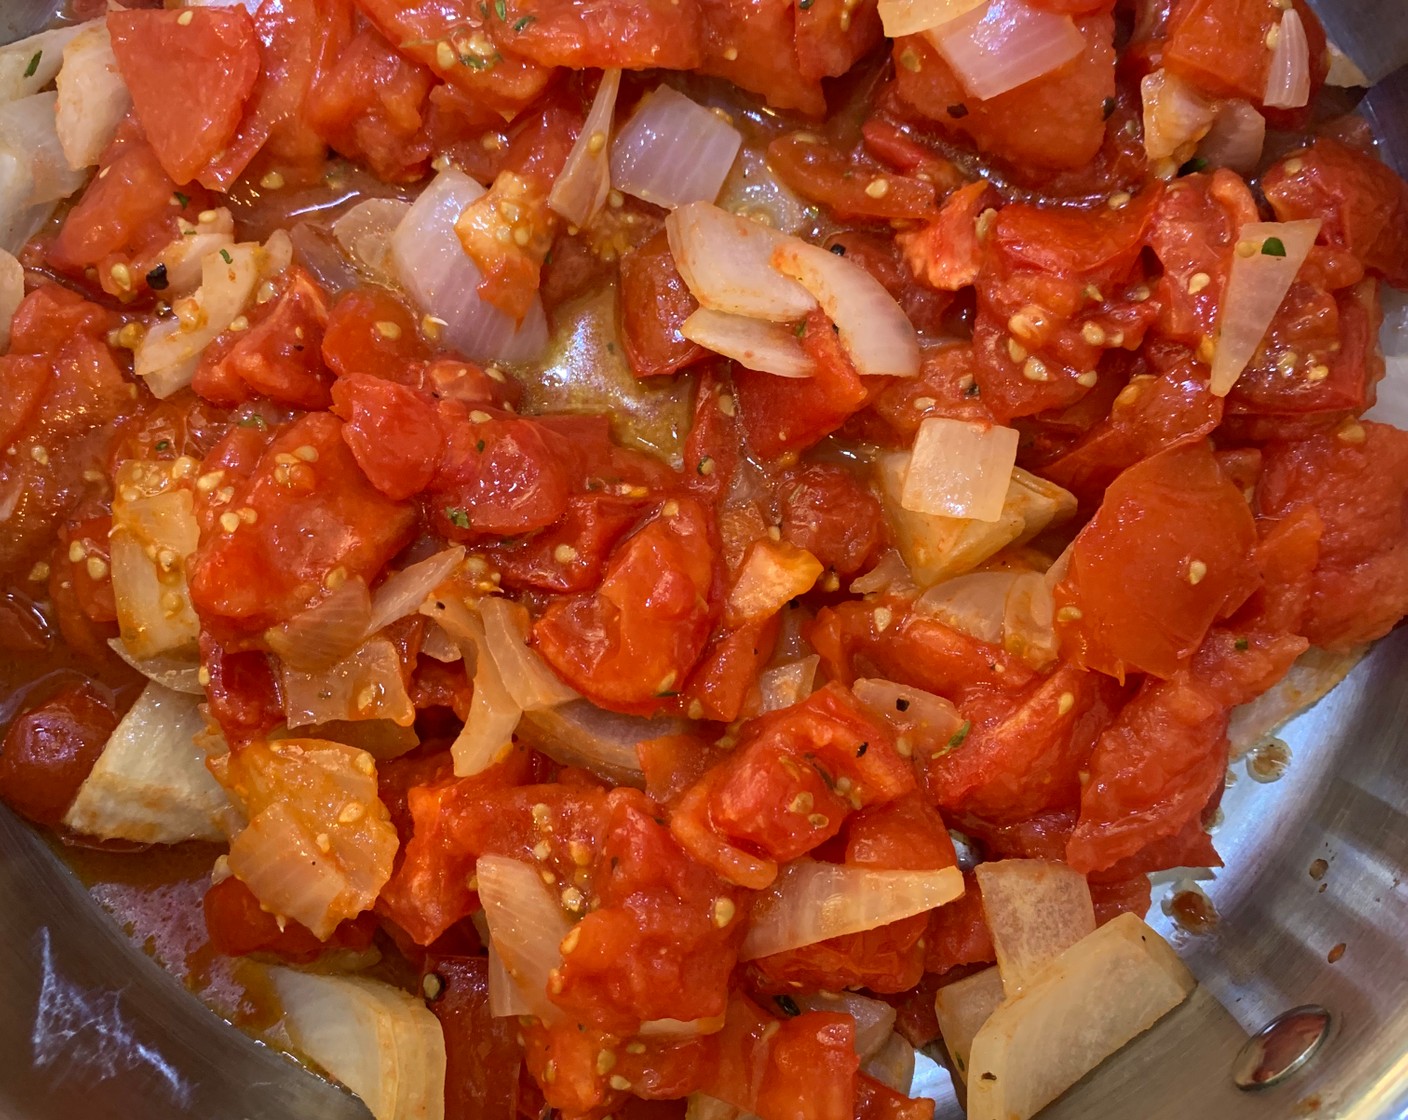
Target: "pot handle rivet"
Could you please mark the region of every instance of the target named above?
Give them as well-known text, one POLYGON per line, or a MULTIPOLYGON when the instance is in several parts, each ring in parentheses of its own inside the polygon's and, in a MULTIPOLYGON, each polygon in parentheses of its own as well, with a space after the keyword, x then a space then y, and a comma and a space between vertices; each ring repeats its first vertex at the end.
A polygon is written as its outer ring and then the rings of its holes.
POLYGON ((1243 1090, 1254 1090, 1277 1084, 1302 1067, 1311 1059, 1323 1043, 1329 1031, 1332 1018, 1327 1010, 1317 1005, 1306 1005, 1291 1009, 1272 1020, 1246 1042, 1237 1055, 1232 1070, 1234 1083, 1243 1090))

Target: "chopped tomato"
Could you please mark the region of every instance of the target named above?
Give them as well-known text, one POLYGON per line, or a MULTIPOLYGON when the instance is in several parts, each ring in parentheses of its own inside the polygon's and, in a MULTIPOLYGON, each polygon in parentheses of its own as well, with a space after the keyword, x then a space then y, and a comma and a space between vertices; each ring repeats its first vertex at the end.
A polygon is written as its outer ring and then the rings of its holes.
POLYGON ((995 960, 994 949, 982 905, 980 889, 971 871, 964 875, 965 891, 961 897, 931 912, 925 937, 926 952, 925 967, 927 971, 940 974, 959 966, 990 963, 995 960))
POLYGON ((517 1040, 517 1025, 512 1019, 491 1016, 489 1002, 488 958, 437 954, 427 954, 422 967, 422 990, 426 992, 430 1008, 439 1021, 445 1042, 445 1120, 513 1120, 517 1113, 519 1074, 523 1048, 517 1040))
POLYGON ((694 0, 593 0, 586 4, 572 0, 513 0, 496 8, 485 19, 485 27, 501 52, 548 66, 565 66, 575 69, 598 68, 645 69, 692 69, 700 64, 700 13, 694 0))
POLYGON ((767 150, 768 165, 784 184, 808 200, 826 205, 837 218, 901 219, 929 217, 935 209, 935 186, 927 180, 889 173, 877 166, 868 167, 856 158, 856 153, 842 153, 810 133, 790 133, 779 136, 770 143, 767 150))
POLYGON ((649 494, 639 497, 589 493, 570 497, 564 514, 554 525, 524 538, 506 540, 488 547, 487 553, 501 572, 504 587, 570 593, 590 591, 601 583, 609 557, 621 541, 656 504, 649 494))
POLYGON ((243 7, 178 10, 111 11, 106 18, 119 70, 132 98, 135 112, 164 170, 178 186, 199 178, 210 187, 220 186, 219 177, 206 178, 205 173, 234 137, 260 71, 260 47, 253 20, 243 7))
POLYGON ((726 722, 736 719, 750 703, 756 703, 758 675, 772 657, 779 628, 779 616, 774 614, 763 618, 739 622, 726 619, 726 625, 712 640, 682 690, 685 710, 696 713, 701 718, 726 722))
POLYGON ((1076 539, 1067 575, 1056 590, 1058 630, 1064 646, 1078 662, 1121 679, 1130 670, 1172 678, 1198 648, 1212 623, 1239 607, 1257 586, 1253 554, 1255 531, 1245 497, 1225 476, 1205 443, 1167 450, 1127 470, 1109 487, 1099 511, 1076 539))
POLYGON ((895 379, 881 389, 870 403, 869 412, 883 422, 886 442, 897 441, 910 445, 923 420, 932 415, 990 424, 995 420, 983 401, 974 376, 975 362, 971 345, 956 343, 924 349, 919 375, 911 379, 895 379))
POLYGON ((679 329, 685 320, 700 305, 689 292, 674 263, 664 229, 621 257, 620 266, 620 314, 623 346, 633 373, 638 377, 662 376, 674 373, 704 357, 707 351, 680 335, 679 329))
POLYGON ((936 1103, 929 1098, 912 1099, 867 1075, 862 1073, 857 1076, 855 1112, 857 1120, 932 1120, 936 1103))
POLYGON ((843 75, 882 41, 884 34, 878 12, 878 5, 868 0, 852 4, 847 0, 811 0, 804 6, 799 3, 795 11, 795 46, 799 73, 808 78, 838 77, 843 75))
POLYGON ((355 373, 341 376, 332 387, 333 411, 345 421, 341 434, 356 461, 372 485, 392 500, 406 500, 429 487, 441 460, 445 439, 432 397, 415 388, 366 374, 355 373))
POLYGON ((13 719, 0 747, 0 800, 31 821, 51 827, 58 827, 119 721, 109 702, 92 683, 82 681, 66 685, 51 697, 13 719))
POLYGON ((380 287, 358 286, 340 296, 332 308, 322 336, 321 351, 323 361, 338 376, 361 373, 408 384, 417 384, 422 376, 423 364, 430 356, 430 349, 421 331, 420 322, 404 301, 386 289, 380 287))
POLYGON ((376 927, 375 919, 368 913, 341 923, 326 941, 319 939, 306 927, 291 919, 282 919, 263 909, 252 891, 237 878, 231 876, 211 886, 204 896, 203 911, 211 947, 224 956, 266 954, 297 964, 310 964, 330 950, 365 951, 370 947, 376 927))
POLYGON ((455 231, 466 254, 473 260, 483 275, 476 290, 483 299, 519 323, 528 314, 540 284, 540 270, 551 245, 558 219, 547 207, 547 191, 522 175, 506 170, 500 172, 488 191, 466 207, 455 223, 455 231))
POLYGON ((957 190, 945 200, 937 215, 918 230, 900 232, 896 239, 914 276, 924 284, 941 291, 956 291, 975 282, 981 269, 982 247, 977 231, 978 217, 997 202, 995 191, 987 181, 980 179, 957 190))
POLYGON ((209 676, 205 692, 211 715, 231 745, 265 737, 275 727, 285 721, 281 689, 270 655, 258 650, 230 651, 206 632, 200 640, 201 660, 209 676))
POLYGON ((809 78, 799 71, 795 47, 795 0, 699 0, 703 19, 703 61, 698 70, 729 80, 741 88, 762 95, 773 108, 799 110, 810 116, 820 116, 827 108, 819 77, 809 78))
POLYGON ((842 576, 849 576, 863 569, 878 547, 884 532, 882 513, 878 500, 847 471, 840 467, 816 464, 780 475, 773 484, 781 509, 781 532, 786 541, 811 553, 826 567, 842 576))

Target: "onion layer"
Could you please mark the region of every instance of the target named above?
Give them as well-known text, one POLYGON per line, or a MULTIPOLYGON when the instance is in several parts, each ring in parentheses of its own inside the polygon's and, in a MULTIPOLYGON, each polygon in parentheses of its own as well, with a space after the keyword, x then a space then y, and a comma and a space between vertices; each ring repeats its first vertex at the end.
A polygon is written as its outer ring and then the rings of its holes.
POLYGON ((692 202, 714 202, 742 144, 741 134, 719 115, 663 84, 646 95, 611 147, 610 180, 622 191, 668 210, 692 202))
POLYGON ((637 751, 639 742, 681 733, 686 729, 682 721, 665 717, 646 718, 610 712, 582 699, 557 707, 525 713, 519 727, 519 736, 522 741, 564 765, 584 767, 615 783, 643 787, 644 779, 637 751))
POLYGON ((24 272, 23 267, 14 255, 0 248, 0 354, 8 350, 13 317, 24 297, 24 272))
POLYGON ((683 206, 668 215, 665 225, 670 248, 677 267, 689 290, 705 309, 775 322, 793 322, 803 318, 818 304, 816 300, 802 285, 778 273, 772 266, 772 251, 784 241, 784 235, 758 222, 730 214, 705 202, 683 206))
POLYGON ((813 554, 787 542, 763 538, 750 545, 729 594, 725 608, 727 625, 738 626, 769 617, 779 611, 785 604, 809 591, 825 568, 813 554))
POLYGON ((514 702, 525 712, 555 707, 580 698, 576 692, 557 677, 538 654, 527 643, 531 623, 527 610, 520 604, 494 595, 480 600, 479 609, 486 641, 485 649, 496 665, 504 686, 514 702))
POLYGON ((562 963, 560 944, 572 926, 557 899, 532 867, 522 861, 500 856, 480 856, 476 866, 477 889, 491 935, 491 945, 503 967, 503 974, 517 988, 517 998, 506 996, 496 1001, 498 1007, 524 1006, 544 1021, 559 1014, 546 994, 550 973, 562 963))
POLYGON ((699 307, 680 326, 680 334, 707 349, 738 362, 748 369, 789 378, 805 378, 814 375, 815 365, 802 348, 793 329, 783 325, 699 307))
POLYGON ((112 140, 121 121, 131 107, 131 97, 118 68, 109 33, 104 23, 87 24, 64 48, 62 68, 57 76, 56 130, 69 167, 76 170, 96 166, 103 151, 112 140))
POLYGON ((980 863, 975 870, 986 922, 992 937, 999 970, 1007 996, 1015 996, 1048 963, 1095 929, 1095 917, 1089 888, 1084 875, 1063 864, 1034 859, 1013 859, 980 863))
POLYGON ((890 38, 919 33, 938 27, 985 4, 987 0, 879 0, 878 9, 885 35, 890 38))
POLYGON ((358 203, 335 221, 332 226, 332 235, 353 265, 377 278, 386 279, 392 274, 390 252, 392 235, 411 209, 411 203, 399 199, 373 198, 358 203))
POLYGON ((453 546, 411 565, 387 578, 376 590, 372 596, 366 632, 367 636, 377 633, 392 622, 416 612, 434 592, 462 563, 465 555, 464 546, 453 546))
POLYGON ((1014 429, 937 417, 924 419, 915 438, 901 495, 901 506, 913 512, 990 522, 1001 519, 1015 461, 1019 435, 1014 429))
POLYGON ((966 1081, 968 1074, 970 1053, 973 1039, 1004 998, 1003 982, 997 967, 991 967, 940 988, 935 997, 935 1012, 943 1040, 959 1076, 966 1081))
POLYGON ((604 71, 582 130, 572 148, 561 173, 553 184, 548 200, 549 208, 580 228, 588 224, 605 203, 611 186, 609 154, 613 117, 621 76, 619 68, 604 71))
POLYGON ((975 9, 924 33, 954 71, 969 95, 987 100, 1049 73, 1080 56, 1086 49, 1085 39, 1069 15, 1059 15, 1030 5, 1021 0, 993 0, 984 8, 975 9))
POLYGON ((1263 105, 1273 108, 1292 109, 1304 107, 1309 101, 1311 83, 1309 45, 1304 25, 1299 13, 1292 6, 1284 11, 1279 26, 1268 70, 1263 105))
POLYGON ((1267 124, 1265 118, 1248 101, 1237 99, 1220 103, 1211 127, 1198 147, 1198 155, 1212 167, 1225 167, 1244 175, 1251 175, 1260 164, 1265 142, 1267 124))

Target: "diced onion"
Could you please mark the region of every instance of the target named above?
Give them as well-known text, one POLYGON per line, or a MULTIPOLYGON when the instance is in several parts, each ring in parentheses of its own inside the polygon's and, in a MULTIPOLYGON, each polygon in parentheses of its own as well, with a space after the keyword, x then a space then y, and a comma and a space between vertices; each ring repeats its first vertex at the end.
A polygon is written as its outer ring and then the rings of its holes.
POLYGON ((525 712, 551 708, 580 698, 578 693, 559 679, 536 652, 527 645, 531 622, 527 610, 520 604, 495 595, 480 600, 479 609, 485 635, 487 653, 494 660, 505 688, 516 704, 525 712))
POLYGON ((814 375, 815 365, 802 348, 794 330, 784 325, 699 307, 680 325, 680 335, 708 349, 736 361, 748 369, 789 378, 805 378, 814 375))
POLYGON ((727 212, 761 222, 784 233, 801 234, 811 226, 813 221, 809 214, 814 212, 810 205, 780 180, 768 164, 765 148, 746 146, 741 150, 721 190, 717 205, 727 212))
POLYGON ((464 653, 444 629, 436 623, 430 622, 422 642, 421 653, 433 659, 447 664, 462 660, 464 653))
POLYGON ((832 864, 800 859, 787 866, 755 906, 739 959, 746 961, 813 944, 830 938, 862 932, 937 908, 963 895, 963 875, 955 866, 937 871, 880 870, 868 867, 832 864))
POLYGON ((1292 109, 1304 107, 1309 101, 1311 83, 1309 45, 1303 22, 1298 12, 1291 6, 1283 12, 1269 66, 1263 104, 1273 108, 1292 109))
POLYGON ((736 626, 766 618, 778 612, 785 604, 809 591, 825 568, 811 552, 786 542, 763 538, 750 545, 729 594, 725 608, 728 624, 736 626))
POLYGON ((484 188, 457 169, 449 168, 436 174, 392 234, 390 256, 402 284, 421 310, 444 322, 442 340, 476 362, 529 362, 543 356, 548 340, 546 320, 540 299, 535 296, 522 324, 478 296, 481 271, 464 251, 454 226, 465 209, 485 193, 484 188))
POLYGON ((391 273, 389 256, 392 236, 411 208, 411 203, 400 199, 384 198, 372 198, 358 203, 335 221, 332 226, 333 237, 351 262, 360 269, 374 277, 387 278, 391 273))
POLYGON ((249 824, 232 837, 228 858, 230 870, 247 885, 267 912, 303 923, 321 940, 328 939, 340 922, 370 909, 388 879, 400 840, 378 793, 376 765, 368 753, 340 743, 313 739, 292 739, 273 743, 250 743, 211 764, 219 779, 245 813, 249 824))
POLYGON ((1051 963, 1019 995, 1000 1004, 972 1041, 967 1106, 969 1120, 1027 1120, 1105 1059, 1183 1001, 1195 987, 1194 978, 1163 939, 1134 915, 1126 912, 1093 932, 1051 963))
POLYGON ((75 37, 89 28, 104 25, 104 21, 100 19, 85 23, 49 30, 0 47, 0 102, 12 101, 38 93, 54 80, 60 69, 65 48, 75 37))
POLYGON ((879 1049, 861 1064, 861 1072, 903 1096, 909 1096, 913 1082, 916 1063, 916 1050, 899 1032, 892 1032, 879 1049))
POLYGON ((131 107, 131 96, 120 73, 106 24, 95 22, 84 27, 64 48, 62 67, 56 78, 56 130, 69 167, 78 170, 97 165, 102 153, 115 136, 118 126, 131 107))
POLYGON ((582 130, 574 143, 561 173, 554 182, 548 200, 550 209, 579 227, 585 227, 605 203, 611 187, 610 144, 615 105, 619 89, 621 73, 619 69, 606 69, 603 73, 582 130))
POLYGON ((489 652, 483 622, 477 615, 465 610, 461 616, 456 611, 454 635, 467 634, 469 638, 461 640, 466 659, 474 653, 473 689, 470 711, 462 729, 451 747, 456 777, 466 777, 482 772, 503 758, 510 748, 523 711, 505 686, 500 670, 489 652))
POLYGON ((303 728, 341 721, 389 720, 405 728, 414 723, 415 709, 406 690, 399 653, 394 645, 385 638, 375 638, 360 645, 348 656, 325 668, 314 671, 299 671, 285 664, 282 676, 285 718, 290 728, 303 728))
POLYGON ((1193 146, 1207 134, 1213 124, 1216 112, 1213 104, 1191 83, 1161 68, 1145 76, 1140 83, 1143 113, 1145 153, 1151 161, 1187 158, 1193 152, 1193 146))
POLYGON ((1005 649, 1037 668, 1042 668, 1054 660, 1059 652, 1059 643, 1054 630, 1054 604, 1051 585, 1043 573, 1023 572, 1016 575, 1006 598, 1003 617, 1003 644, 1005 649))
POLYGON ((1260 164, 1265 143, 1267 125, 1264 116, 1248 101, 1237 99, 1219 103, 1212 125, 1200 144, 1196 153, 1212 167, 1224 167, 1245 175, 1251 175, 1260 164))
POLYGON ((667 209, 693 202, 714 202, 742 144, 742 136, 726 119, 663 84, 647 94, 611 146, 610 181, 621 191, 667 209))
POLYGON ((265 640, 269 647, 289 668, 302 672, 321 672, 352 655, 362 643, 369 629, 370 599, 365 582, 358 577, 344 581, 315 606, 301 612, 286 622, 265 632, 265 640))
POLYGON ((452 546, 391 575, 373 592, 370 608, 370 615, 366 630, 367 636, 377 633, 392 622, 416 612, 440 585, 462 564, 465 554, 464 546, 452 546))
POLYGON ((811 694, 820 660, 819 655, 814 654, 767 669, 759 674, 760 711, 764 713, 789 707, 801 701, 811 694))
POLYGON ((0 354, 8 350, 13 317, 24 297, 24 270, 16 256, 0 248, 0 354))
POLYGON ((503 967, 503 973, 518 990, 518 1000, 497 1000, 499 1008, 519 1003, 544 1021, 559 1014, 546 993, 550 972, 562 964, 561 942, 572 926, 554 894, 531 865, 505 856, 481 855, 476 864, 477 891, 489 928, 492 946, 503 967))
POLYGON ((1321 225, 1319 218, 1280 223, 1248 223, 1241 228, 1220 316, 1211 376, 1211 393, 1226 396, 1255 354, 1316 239, 1321 225))
POLYGON ((855 1021, 854 1045, 857 1055, 864 1061, 873 1057, 890 1038, 897 1018, 895 1008, 890 1004, 852 992, 818 992, 794 997, 797 1006, 804 1011, 817 1011, 850 1015, 855 1021))
POLYGON ((901 496, 901 505, 910 511, 994 523, 1001 518, 1014 467, 1019 436, 1015 429, 932 416, 921 423, 912 449, 901 496))
POLYGON ((924 33, 954 71, 967 92, 977 98, 987 100, 1049 73, 1080 56, 1086 49, 1086 40, 1069 15, 1059 15, 1030 5, 1021 0, 993 0, 984 8, 977 8, 924 33))
POLYGON ((672 1039, 682 1039, 717 1033, 722 1030, 725 1024, 725 1015, 685 1021, 668 1018, 642 1021, 637 1033, 641 1036, 672 1039))
POLYGON ((118 625, 127 650, 135 658, 146 659, 165 654, 194 654, 201 627, 191 603, 185 565, 198 546, 200 531, 194 512, 194 497, 183 475, 178 474, 171 463, 128 460, 117 471, 112 506, 113 526, 109 536, 111 575, 118 625))
POLYGON ((637 751, 640 742, 681 733, 686 729, 682 721, 666 717, 645 718, 614 713, 598 707, 587 700, 578 700, 562 706, 525 713, 519 728, 522 741, 564 765, 584 767, 617 784, 644 787, 644 778, 637 751))
POLYGON ((491 1017, 513 1017, 532 1014, 532 1009, 524 995, 507 971, 499 954, 486 934, 483 939, 489 942, 487 953, 488 963, 488 1002, 491 1017))
POLYGON ((87 180, 86 169, 73 169, 66 158, 57 129, 56 108, 59 94, 51 91, 0 104, 0 148, 16 157, 26 172, 25 189, 18 197, 6 199, 7 204, 29 206, 55 202, 77 192, 87 180))
POLYGON ((83 835, 153 844, 173 844, 191 840, 223 840, 222 821, 229 799, 206 768, 206 752, 195 740, 206 728, 199 708, 200 698, 150 683, 111 734, 89 776, 83 782, 64 819, 65 826, 83 835))
POLYGON ((1007 995, 1016 995, 1048 963, 1095 929, 1095 917, 1089 888, 1084 875, 1063 864, 1034 859, 1013 859, 980 863, 975 870, 986 922, 992 937, 998 966, 1007 995))
POLYGON ((1373 84, 1360 67, 1333 42, 1327 42, 1326 49, 1329 59, 1329 66, 1325 81, 1326 86, 1342 88, 1367 88, 1373 84))
POLYGON ((293 1046, 358 1096, 376 1120, 443 1120, 445 1112, 446 1047, 439 1021, 420 999, 381 981, 355 976, 318 975, 273 966, 267 970, 284 1012, 283 1022, 293 1046))
POLYGON ((181 219, 181 232, 159 255, 157 263, 166 267, 167 286, 162 295, 171 301, 196 291, 201 285, 204 259, 210 254, 217 254, 222 249, 231 250, 234 244, 234 225, 232 215, 226 207, 202 212, 194 226, 181 219))
POLYGON ((261 249, 256 243, 240 243, 208 253, 201 261, 202 279, 200 289, 190 297, 197 309, 188 324, 180 314, 170 320, 157 322, 146 334, 135 352, 134 372, 145 381, 155 396, 165 398, 188 385, 193 378, 202 351, 240 315, 252 296, 261 276, 261 249))
POLYGON ((1363 657, 1369 647, 1359 646, 1346 651, 1333 652, 1312 647, 1300 656, 1281 680, 1257 698, 1232 710, 1227 733, 1232 758, 1236 759, 1274 734, 1288 721, 1314 704, 1336 686, 1363 657))
POLYGON ((985 571, 965 574, 939 583, 924 593, 915 603, 915 612, 937 618, 946 625, 981 641, 1001 644, 1007 599, 1017 574, 1010 571, 985 571))
POLYGON ((942 1038, 958 1075, 966 1082, 973 1039, 1004 998, 1004 986, 998 968, 991 967, 939 988, 935 998, 935 1013, 942 1038))
POLYGON ((920 33, 939 26, 984 5, 988 0, 879 0, 878 9, 885 35, 890 38, 920 33))
POLYGON ((691 293, 704 307, 712 310, 776 322, 792 322, 804 318, 818 303, 803 286, 779 273, 772 265, 772 253, 785 236, 760 223, 729 213, 705 202, 682 206, 667 217, 665 224, 669 245, 677 267, 691 293))
POLYGON ((879 678, 859 678, 854 683, 851 689, 859 702, 917 747, 933 750, 946 745, 963 724, 963 720, 952 703, 944 698, 920 689, 879 678))
POLYGON ((199 696, 204 696, 204 689, 199 681, 199 666, 192 660, 167 656, 157 656, 150 658, 137 658, 128 650, 121 638, 109 639, 108 645, 122 660, 152 681, 173 691, 199 696))
POLYGON ((861 376, 913 377, 919 372, 920 356, 916 331, 894 298, 872 274, 855 262, 793 237, 780 242, 771 255, 772 264, 784 275, 796 281, 812 295, 836 327, 842 345, 861 376))
POLYGON ((898 551, 891 549, 885 552, 870 571, 852 581, 849 588, 852 594, 867 595, 874 593, 910 597, 917 590, 904 559, 898 551))

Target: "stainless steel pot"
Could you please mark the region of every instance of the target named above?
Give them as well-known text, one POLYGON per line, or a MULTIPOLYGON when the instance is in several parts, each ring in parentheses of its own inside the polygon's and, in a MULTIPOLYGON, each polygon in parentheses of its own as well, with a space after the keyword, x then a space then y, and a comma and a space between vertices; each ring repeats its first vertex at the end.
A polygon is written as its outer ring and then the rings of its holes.
MULTIPOLYGON (((1285 777, 1267 786, 1242 777, 1228 792, 1217 842, 1228 866, 1206 888, 1220 918, 1209 932, 1189 937, 1155 910, 1150 920, 1174 941, 1202 983, 1195 998, 1123 1051, 1042 1115, 1052 1120, 1402 1120, 1408 1113, 1408 764, 1408 628, 1380 643, 1332 695, 1282 733, 1294 757, 1285 777), (1276 1084, 1247 1092, 1233 1082, 1245 1041, 1277 1016, 1304 1004, 1328 1011, 1329 1027, 1310 1060, 1276 1084)), ((101 914, 82 885, 38 837, 0 808, 0 1120, 169 1120, 196 1115, 209 1120, 366 1120, 361 1102, 219 1021, 101 914)), ((1391 162, 1408 172, 1408 69, 1390 73, 1408 57, 1408 11, 1403 0, 1320 0, 1318 7, 1332 36, 1378 84, 1363 106, 1391 162)), ((0 0, 0 42, 43 27, 53 0, 0 0)), ((939 1101, 938 1120, 960 1120, 962 1114, 942 1070, 922 1059, 915 1084, 939 1101)))

